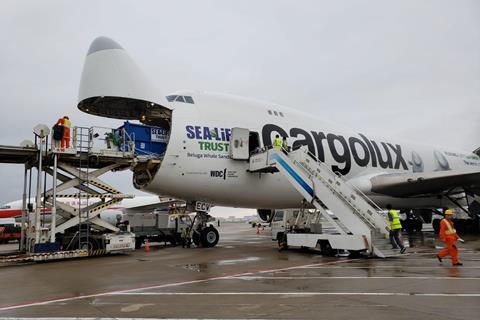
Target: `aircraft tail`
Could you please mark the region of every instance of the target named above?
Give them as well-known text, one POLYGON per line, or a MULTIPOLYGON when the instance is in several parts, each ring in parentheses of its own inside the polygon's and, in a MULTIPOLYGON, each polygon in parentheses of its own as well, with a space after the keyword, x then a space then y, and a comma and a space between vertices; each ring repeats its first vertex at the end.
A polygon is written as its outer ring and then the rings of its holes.
POLYGON ((98 37, 91 43, 85 61, 81 78, 78 103, 78 108, 85 112, 104 117, 123 119, 140 119, 150 109, 157 107, 165 107, 168 103, 164 95, 157 89, 123 48, 115 41, 106 37, 98 37))

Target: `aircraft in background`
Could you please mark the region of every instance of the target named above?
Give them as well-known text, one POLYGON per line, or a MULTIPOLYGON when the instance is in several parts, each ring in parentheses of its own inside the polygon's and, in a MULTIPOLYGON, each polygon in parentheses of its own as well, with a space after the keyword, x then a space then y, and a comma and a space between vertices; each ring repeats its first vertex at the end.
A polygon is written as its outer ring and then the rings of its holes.
MULTIPOLYGON (((432 209, 466 205, 480 194, 480 160, 478 151, 474 152, 402 141, 384 136, 375 137, 328 122, 313 115, 273 103, 223 94, 183 90, 166 96, 153 85, 121 46, 110 38, 100 37, 93 41, 87 53, 80 84, 78 108, 86 113, 111 118, 140 121, 168 132, 168 141, 157 165, 133 167, 133 182, 135 187, 144 191, 185 200, 190 204, 198 203, 260 209, 261 217, 268 220, 274 208, 299 208, 303 198, 282 175, 249 173, 248 155, 258 149, 271 146, 275 136, 287 137, 288 144, 294 149, 305 146, 312 155, 349 181, 380 206, 388 204, 400 209, 432 209), (232 128, 243 128, 241 135, 237 136, 232 128)), ((204 223, 199 225, 203 233, 218 237, 218 232, 204 223)), ((197 210, 199 220, 204 219, 201 210, 197 210)), ((167 80, 169 75, 160 75, 167 80)))
MULTIPOLYGON (((177 200, 170 198, 155 196, 135 196, 134 198, 128 199, 124 199, 117 204, 107 208, 100 213, 100 218, 105 221, 115 226, 117 222, 124 214, 131 213, 139 213, 152 212, 156 210, 167 210, 173 205, 179 205, 182 203, 177 200)), ((17 200, 5 204, 0 207, 0 223, 11 223, 14 221, 18 223, 21 221, 22 209, 22 200, 17 200)), ((83 200, 79 203, 78 199, 72 198, 66 198, 60 197, 56 200, 75 207, 81 206, 82 207, 87 205, 87 201, 83 200)), ((50 222, 50 210, 44 209, 42 211, 42 215, 46 222, 50 222)), ((30 202, 33 206, 30 213, 32 221, 34 220, 35 198, 31 198, 30 202)), ((98 200, 89 200, 91 205, 94 201, 101 201, 97 199, 98 200)))

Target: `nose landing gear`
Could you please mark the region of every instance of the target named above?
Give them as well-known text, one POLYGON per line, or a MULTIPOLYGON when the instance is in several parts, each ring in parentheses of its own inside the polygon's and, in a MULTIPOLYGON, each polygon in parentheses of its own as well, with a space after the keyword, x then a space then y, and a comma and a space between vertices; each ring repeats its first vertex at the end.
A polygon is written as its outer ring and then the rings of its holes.
POLYGON ((196 246, 203 247, 215 247, 219 240, 219 234, 217 229, 211 224, 208 225, 209 220, 210 222, 211 217, 208 213, 204 212, 198 211, 194 219, 193 223, 192 236, 192 240, 196 246))

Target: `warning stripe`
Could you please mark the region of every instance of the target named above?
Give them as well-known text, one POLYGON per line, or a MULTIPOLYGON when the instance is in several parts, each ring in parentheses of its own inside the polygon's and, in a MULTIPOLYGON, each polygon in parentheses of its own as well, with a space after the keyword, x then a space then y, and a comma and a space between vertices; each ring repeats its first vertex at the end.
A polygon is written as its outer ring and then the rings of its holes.
POLYGON ((117 194, 121 193, 118 190, 106 184, 101 183, 94 180, 92 180, 88 182, 88 183, 106 191, 117 194))
POLYGON ((97 250, 93 250, 89 251, 88 255, 91 256, 99 256, 107 254, 107 253, 106 249, 95 249, 97 250))
POLYGON ((93 208, 89 210, 88 211, 89 214, 91 214, 103 209, 110 206, 110 205, 115 204, 121 201, 121 199, 113 199, 111 200, 106 202, 98 205, 93 208))
POLYGON ((131 195, 113 193, 101 194, 87 194, 81 193, 83 194, 60 194, 55 197, 60 198, 98 198, 102 199, 107 198, 117 198, 115 199, 122 198, 131 198, 131 195))
POLYGON ((0 260, 1 263, 24 262, 31 261, 41 261, 59 259, 64 259, 73 258, 84 257, 88 256, 88 250, 72 250, 70 251, 59 251, 55 252, 37 253, 27 255, 23 256, 7 256, 0 260))

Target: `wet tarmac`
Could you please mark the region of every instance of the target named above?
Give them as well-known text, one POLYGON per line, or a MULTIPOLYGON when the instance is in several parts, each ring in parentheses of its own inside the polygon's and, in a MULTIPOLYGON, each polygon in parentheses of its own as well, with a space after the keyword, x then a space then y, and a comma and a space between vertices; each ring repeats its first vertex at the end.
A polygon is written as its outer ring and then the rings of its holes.
POLYGON ((259 235, 248 224, 223 224, 220 229, 222 240, 216 248, 201 248, 183 249, 179 247, 152 247, 151 252, 137 251, 132 254, 0 268, 0 317, 21 318, 54 318, 58 319, 87 318, 121 319, 126 318, 221 319, 430 319, 477 319, 480 312, 480 241, 468 236, 466 244, 460 244, 463 267, 451 267, 449 259, 440 264, 433 255, 441 244, 431 233, 404 235, 414 247, 408 249, 409 254, 387 260, 373 259, 351 259, 347 257, 331 258, 312 253, 291 250, 278 252, 267 231, 259 235))

